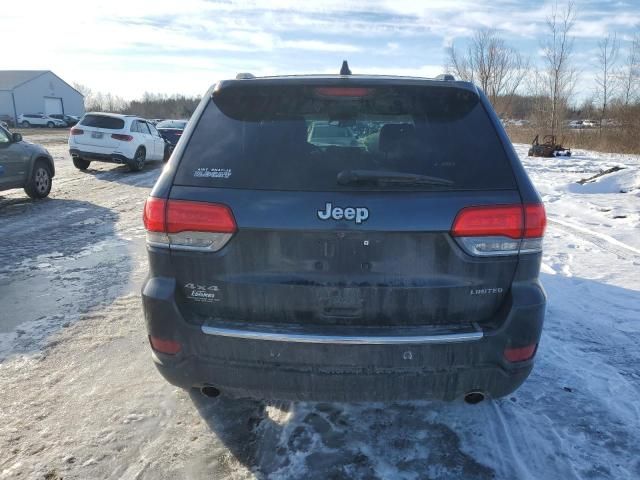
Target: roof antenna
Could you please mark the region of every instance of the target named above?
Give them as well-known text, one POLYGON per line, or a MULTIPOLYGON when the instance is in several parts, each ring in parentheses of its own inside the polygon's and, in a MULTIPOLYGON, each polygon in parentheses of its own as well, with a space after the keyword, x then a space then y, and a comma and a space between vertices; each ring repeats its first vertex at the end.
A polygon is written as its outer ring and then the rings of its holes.
POLYGON ((352 73, 348 65, 347 60, 343 60, 342 66, 340 71, 340 75, 351 75, 352 73))

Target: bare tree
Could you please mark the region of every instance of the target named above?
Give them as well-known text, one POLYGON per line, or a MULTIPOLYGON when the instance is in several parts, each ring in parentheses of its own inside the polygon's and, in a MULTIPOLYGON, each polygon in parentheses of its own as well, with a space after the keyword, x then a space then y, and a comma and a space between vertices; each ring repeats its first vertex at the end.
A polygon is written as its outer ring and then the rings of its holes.
POLYGON ((573 2, 569 2, 563 10, 559 12, 557 3, 553 6, 551 14, 547 18, 546 22, 547 30, 547 37, 543 40, 541 45, 543 52, 543 70, 537 74, 541 76, 536 83, 544 89, 544 94, 549 100, 549 105, 546 124, 551 128, 551 135, 555 134, 561 130, 566 108, 574 89, 576 78, 576 71, 571 62, 571 56, 573 48, 573 39, 570 35, 575 19, 575 10, 573 2))
POLYGON ((477 30, 469 44, 466 51, 459 52, 452 43, 447 49, 448 59, 449 64, 446 69, 461 79, 477 83, 487 95, 494 107, 501 113, 508 109, 512 99, 527 73, 528 61, 523 58, 518 51, 508 46, 495 30, 489 29, 477 30))
POLYGON ((82 94, 84 98, 84 102, 85 110, 90 111, 92 110, 91 106, 95 103, 95 99, 93 97, 93 92, 91 88, 83 84, 77 82, 73 82, 72 85, 76 90, 82 94))
POLYGON ((195 110, 200 100, 198 97, 189 97, 182 95, 172 95, 156 94, 145 92, 141 100, 132 100, 124 112, 142 116, 148 118, 163 118, 188 119, 195 110))
POLYGON ((627 107, 635 100, 640 88, 640 33, 637 33, 631 42, 628 55, 625 60, 625 63, 620 73, 620 84, 622 104, 627 107))
POLYGON ((616 73, 615 69, 617 61, 619 44, 615 34, 609 34, 598 42, 598 54, 599 72, 596 77, 596 96, 599 102, 599 125, 600 133, 602 133, 602 124, 607 114, 607 109, 616 88, 616 73))
POLYGON ((118 113, 126 110, 129 104, 127 101, 120 97, 113 95, 110 93, 95 92, 85 97, 85 109, 88 111, 98 111, 118 113))
POLYGON ((128 102, 117 96, 110 93, 95 92, 90 88, 80 83, 74 82, 73 87, 81 93, 84 97, 85 110, 90 111, 97 111, 120 112, 126 109, 128 105, 128 102))
POLYGON ((81 84, 77 82, 73 82, 72 84, 73 88, 79 92, 86 98, 90 96, 92 92, 91 88, 85 85, 81 84))

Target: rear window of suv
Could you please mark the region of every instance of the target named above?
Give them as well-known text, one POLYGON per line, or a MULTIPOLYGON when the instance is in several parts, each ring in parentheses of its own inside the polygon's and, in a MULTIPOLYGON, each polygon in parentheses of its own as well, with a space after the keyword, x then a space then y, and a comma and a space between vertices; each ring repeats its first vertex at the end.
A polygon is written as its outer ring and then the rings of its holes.
POLYGON ((447 190, 514 189, 515 183, 505 150, 486 111, 475 93, 461 88, 436 86, 329 87, 307 86, 238 86, 225 87, 215 93, 205 108, 185 149, 174 180, 177 185, 273 190, 334 191, 382 190, 447 190), (409 181, 414 175, 422 181, 409 181))
POLYGON ((81 120, 80 125, 88 127, 92 127, 108 129, 119 130, 123 128, 125 123, 123 119, 102 115, 87 115, 81 120))

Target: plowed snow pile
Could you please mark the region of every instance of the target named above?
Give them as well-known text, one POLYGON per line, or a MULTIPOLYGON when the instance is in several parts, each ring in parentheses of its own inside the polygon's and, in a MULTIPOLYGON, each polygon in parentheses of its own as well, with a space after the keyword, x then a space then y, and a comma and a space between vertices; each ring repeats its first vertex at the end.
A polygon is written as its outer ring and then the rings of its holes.
POLYGON ((594 178, 590 179, 584 179, 579 182, 572 183, 568 185, 568 190, 573 193, 599 194, 631 193, 640 191, 640 171, 637 167, 633 166, 628 167, 620 166, 621 169, 610 173, 603 172, 594 178))

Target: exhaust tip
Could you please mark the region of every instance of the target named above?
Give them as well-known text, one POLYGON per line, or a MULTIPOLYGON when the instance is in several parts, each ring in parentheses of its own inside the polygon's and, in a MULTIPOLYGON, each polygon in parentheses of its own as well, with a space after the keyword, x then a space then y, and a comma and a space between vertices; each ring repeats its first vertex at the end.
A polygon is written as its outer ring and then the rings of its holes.
POLYGON ((464 401, 468 404, 477 404, 481 402, 485 399, 485 395, 483 392, 479 391, 472 391, 467 393, 464 397, 464 401))
POLYGON ((221 392, 216 388, 212 386, 205 386, 200 389, 201 393, 205 396, 209 398, 215 398, 219 396, 221 392))

